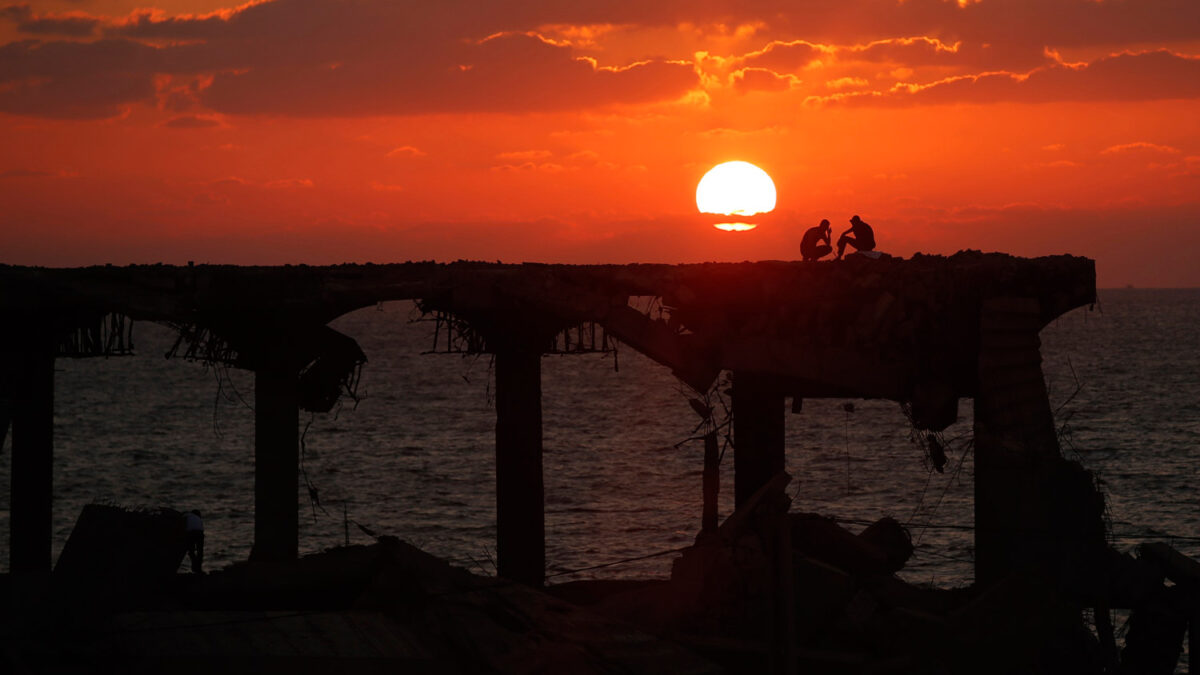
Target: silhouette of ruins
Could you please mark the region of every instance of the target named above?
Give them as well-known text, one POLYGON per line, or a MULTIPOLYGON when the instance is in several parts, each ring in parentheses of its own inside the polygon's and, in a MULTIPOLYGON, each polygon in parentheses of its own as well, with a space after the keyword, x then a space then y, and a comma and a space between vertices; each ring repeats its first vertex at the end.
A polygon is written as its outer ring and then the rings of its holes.
POLYGON ((11 327, 0 340, 12 433, 11 568, 13 576, 49 572, 51 560, 54 359, 111 356, 130 351, 130 321, 157 321, 179 331, 172 355, 252 370, 255 375, 255 527, 251 561, 287 561, 296 558, 298 529, 298 417, 301 410, 327 411, 354 382, 367 357, 354 340, 326 325, 340 315, 385 301, 410 300, 438 320, 438 349, 495 354, 497 564, 499 576, 539 588, 545 580, 545 562, 540 359, 544 354, 598 351, 614 339, 664 365, 701 396, 711 389, 722 371, 732 372, 735 504, 750 509, 783 484, 785 400, 823 397, 888 399, 906 405, 918 430, 940 431, 957 420, 959 398, 974 398, 976 585, 987 589, 1017 572, 1035 571, 1099 614, 1117 606, 1104 586, 1112 569, 1092 477, 1062 457, 1041 369, 1039 331, 1051 320, 1096 300, 1094 263, 1082 257, 1058 256, 1027 259, 968 251, 950 257, 917 255, 910 259, 851 257, 834 265, 793 262, 597 265, 454 263, 261 267, 166 265, 61 269, 0 266, 0 304, 11 327), (664 311, 654 317, 630 306, 630 297, 659 297, 664 311))

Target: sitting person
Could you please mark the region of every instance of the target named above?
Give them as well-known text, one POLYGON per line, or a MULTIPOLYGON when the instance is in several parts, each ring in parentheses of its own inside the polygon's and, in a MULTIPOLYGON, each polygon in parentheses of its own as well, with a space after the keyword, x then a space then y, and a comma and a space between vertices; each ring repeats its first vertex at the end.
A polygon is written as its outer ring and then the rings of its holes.
POLYGON ((853 246, 857 251, 862 252, 872 251, 875 247, 875 240, 873 230, 870 225, 860 219, 857 214, 850 219, 851 227, 841 234, 838 243, 837 259, 841 259, 847 244, 853 246))
POLYGON ((802 260, 807 261, 816 260, 832 252, 830 222, 823 219, 818 226, 810 228, 804 233, 801 245, 802 260))

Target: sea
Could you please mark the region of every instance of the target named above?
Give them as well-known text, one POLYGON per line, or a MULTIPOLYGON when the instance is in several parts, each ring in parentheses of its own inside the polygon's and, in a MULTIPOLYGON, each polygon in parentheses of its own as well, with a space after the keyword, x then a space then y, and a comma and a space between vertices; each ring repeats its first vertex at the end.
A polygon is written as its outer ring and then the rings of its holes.
MULTIPOLYGON (((359 310, 335 320, 331 326, 357 340, 367 355, 356 402, 346 397, 330 414, 300 414, 303 431, 299 547, 302 554, 391 534, 481 575, 495 574, 494 391, 490 356, 432 353, 435 326, 406 301, 359 310)), ((169 328, 151 323, 135 324, 135 356, 57 360, 55 377, 54 556, 62 549, 83 506, 91 502, 202 511, 206 527, 206 569, 216 569, 247 558, 253 539, 253 376, 243 371, 165 357, 176 337, 169 328)), ((1128 552, 1141 542, 1164 541, 1200 558, 1200 311, 1200 290, 1100 290, 1098 303, 1066 314, 1042 330, 1043 369, 1064 453, 1095 473, 1107 498, 1114 546, 1128 552)), ((546 356, 542 360, 547 571, 550 584, 585 578, 648 578, 669 576, 673 551, 692 543, 700 527, 703 444, 694 439, 698 417, 687 401, 691 394, 668 370, 620 344, 616 353, 546 356)), ((942 473, 932 466, 898 403, 875 400, 811 399, 785 418, 791 510, 831 515, 854 532, 887 515, 909 525, 917 550, 900 576, 915 583, 954 588, 974 578, 972 401, 960 401, 959 422, 943 432, 948 457, 942 473)), ((11 435, 0 453, 0 532, 8 532, 11 435)), ((723 454, 720 517, 732 512, 732 449, 723 454)), ((7 570, 7 537, 0 537, 0 566, 7 570)))

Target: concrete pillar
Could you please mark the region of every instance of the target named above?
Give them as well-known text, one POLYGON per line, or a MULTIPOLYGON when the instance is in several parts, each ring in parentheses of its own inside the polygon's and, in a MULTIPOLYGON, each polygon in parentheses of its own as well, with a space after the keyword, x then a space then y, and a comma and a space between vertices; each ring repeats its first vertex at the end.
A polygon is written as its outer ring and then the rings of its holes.
POLYGON ((542 458, 542 427, 540 370, 541 352, 537 349, 506 347, 497 350, 495 358, 495 401, 497 417, 496 433, 497 553, 498 575, 536 587, 543 586, 545 570, 545 530, 542 458))
POLYGON ((770 376, 747 372, 735 372, 733 382, 735 506, 739 507, 774 476, 785 468, 785 446, 784 442, 785 412, 784 392, 770 376))
POLYGON ((13 574, 50 572, 52 564, 53 429, 54 397, 54 353, 52 345, 36 347, 14 357, 10 370, 13 377, 10 539, 10 569, 13 574))
POLYGON ((299 495, 298 375, 269 368, 260 368, 255 375, 255 530, 251 561, 278 561, 296 559, 298 551, 299 495))
POLYGON ((981 313, 978 389, 974 409, 976 581, 982 584, 993 583, 1015 569, 1043 564, 1053 543, 1045 500, 1040 497, 1040 480, 1061 456, 1041 367, 1039 332, 1041 324, 1037 300, 1010 298, 985 301, 981 313))

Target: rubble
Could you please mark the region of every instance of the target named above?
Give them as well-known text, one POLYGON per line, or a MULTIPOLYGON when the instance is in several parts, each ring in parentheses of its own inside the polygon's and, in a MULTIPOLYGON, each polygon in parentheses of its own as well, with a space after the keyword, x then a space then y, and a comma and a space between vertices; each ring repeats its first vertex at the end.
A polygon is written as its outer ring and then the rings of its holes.
MULTIPOLYGON (((1048 565, 1026 567, 989 586, 940 589, 908 583, 895 576, 914 551, 905 527, 892 518, 882 518, 855 535, 829 517, 808 513, 789 513, 783 490, 790 478, 782 472, 713 532, 700 532, 694 545, 675 559, 669 584, 623 589, 615 585, 589 599, 589 605, 602 613, 689 645, 734 673, 1116 673, 1173 673, 1184 633, 1197 617, 1200 565, 1164 544, 1143 545, 1137 559, 1111 551, 1085 563, 1096 570, 1085 574, 1126 590, 1100 591, 1083 583, 1067 584, 1057 574, 1072 572, 1048 565), (1108 621, 1108 607, 1134 607, 1124 651, 1117 653, 1111 633, 1092 632, 1081 618, 1081 606, 1096 606, 1108 621), (790 571, 786 585, 775 569, 783 560, 790 571), (791 653, 791 667, 773 661, 777 653, 791 653), (779 626, 786 625, 788 646, 778 644, 779 626), (780 537, 780 522, 786 523, 787 536, 780 537), (786 544, 790 555, 780 555, 779 546, 786 544), (1163 586, 1164 577, 1176 585, 1163 586)), ((1075 464, 1058 472, 1080 486, 1081 471, 1075 464)), ((578 596, 589 583, 577 582, 572 591, 578 596)), ((1060 552, 1049 549, 1041 553, 1059 559, 1060 552)))
POLYGON ((83 508, 54 568, 54 578, 60 589, 90 603, 122 607, 133 606, 166 589, 173 580, 186 553, 186 545, 182 513, 169 509, 132 509, 103 504, 89 504, 83 508))
MULTIPOLYGON (((0 633, 0 671, 8 673, 74 672, 167 673, 259 673, 292 672, 336 674, 410 672, 437 674, 532 673, 716 675, 720 668, 682 647, 509 580, 474 576, 394 538, 381 537, 375 544, 334 549, 287 562, 240 563, 207 575, 180 575, 167 594, 141 598, 136 606, 122 604, 80 611, 75 597, 57 594, 37 599, 0 633)), ((69 567, 89 566, 105 558, 100 549, 75 547, 69 567)), ((96 523, 93 511, 82 522, 96 523)), ((110 567, 96 573, 115 574, 110 567)))

